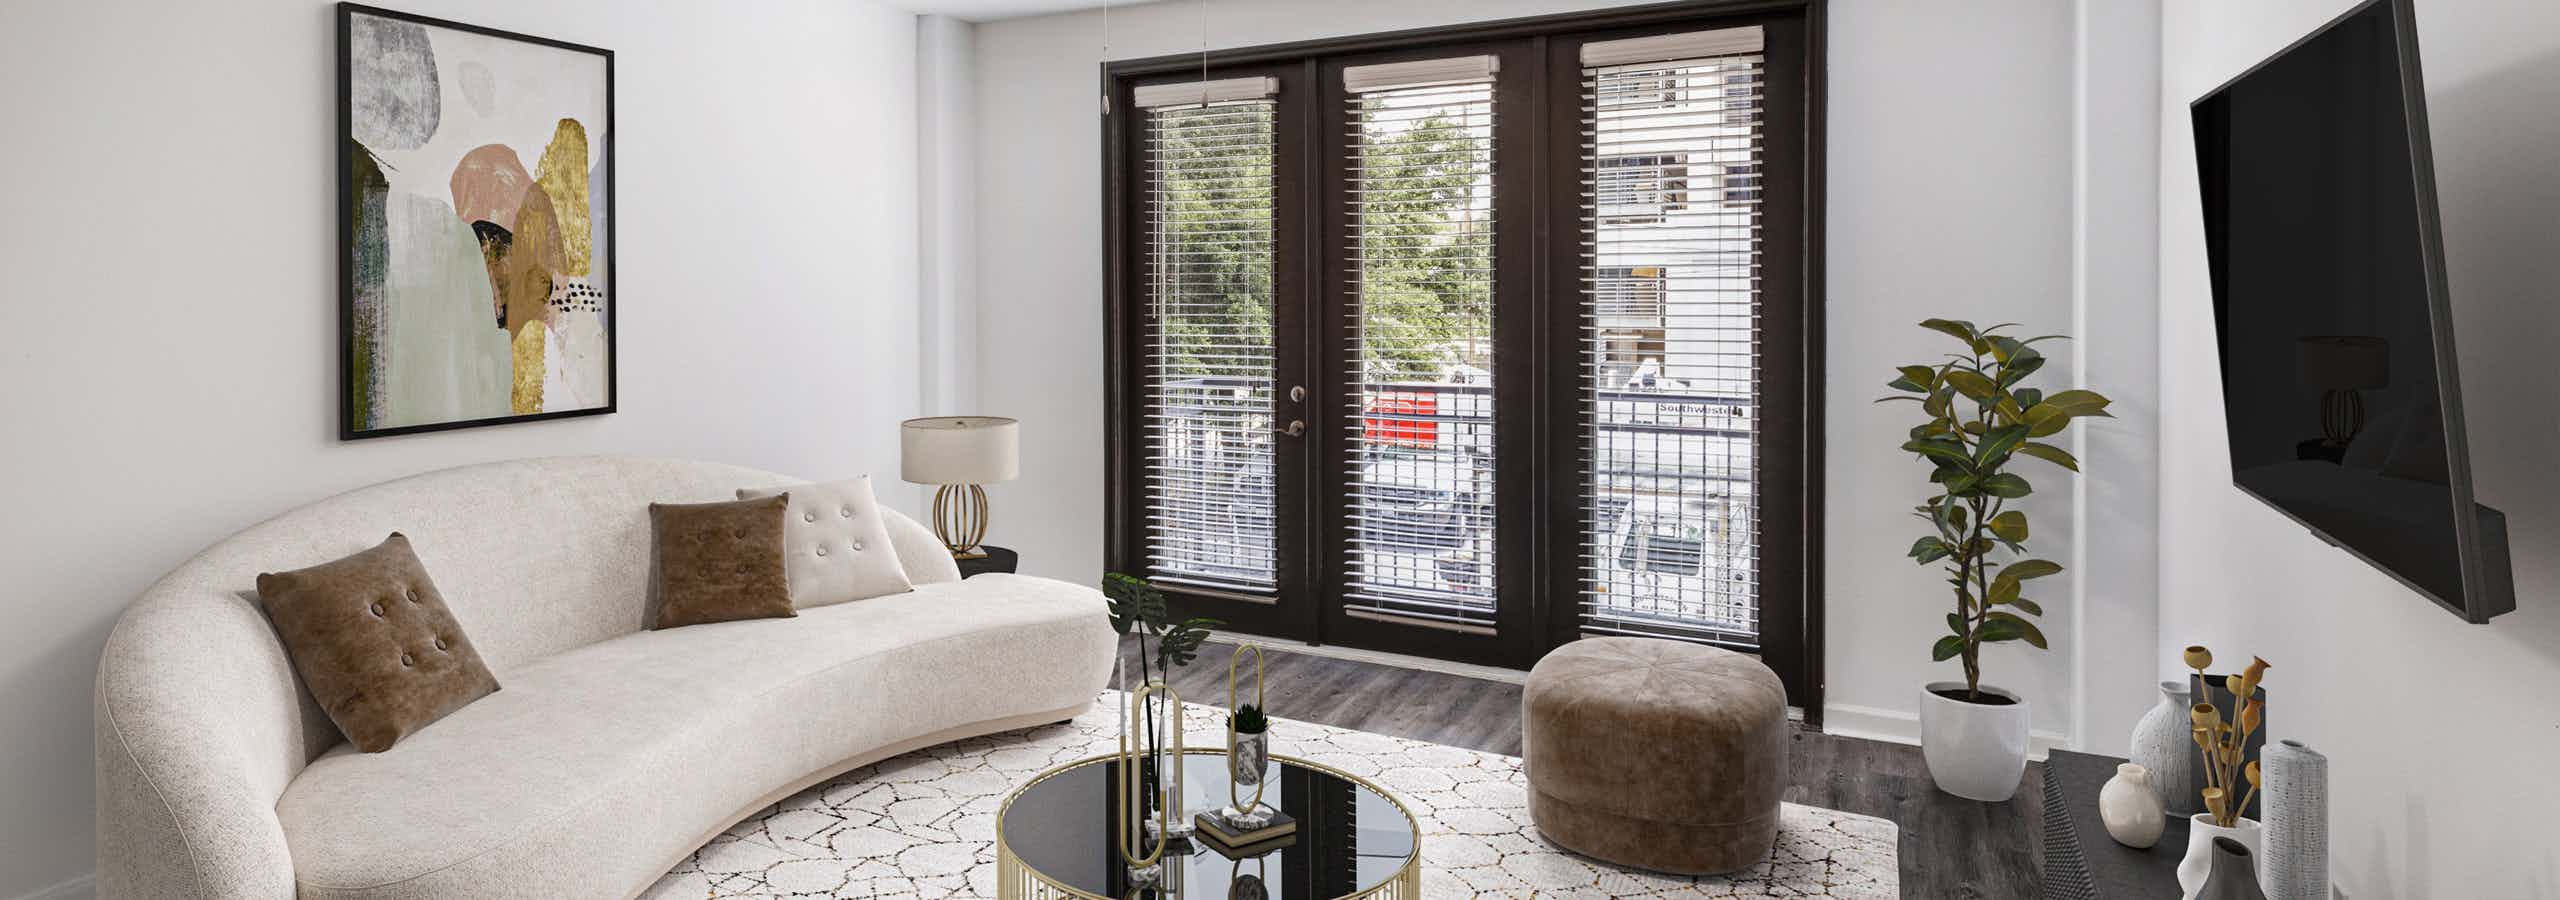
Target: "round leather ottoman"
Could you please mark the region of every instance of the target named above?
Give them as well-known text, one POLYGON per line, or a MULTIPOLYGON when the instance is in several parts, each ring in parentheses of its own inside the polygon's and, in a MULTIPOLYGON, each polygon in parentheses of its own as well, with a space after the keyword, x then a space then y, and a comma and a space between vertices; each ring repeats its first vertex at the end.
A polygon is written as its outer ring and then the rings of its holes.
POLYGON ((1529 675, 1523 701, 1524 755, 1533 823, 1546 839, 1570 851, 1608 862, 1670 873, 1707 874, 1741 870, 1768 858, 1776 838, 1787 744, 1785 694, 1777 675, 1752 656, 1689 643, 1641 638, 1590 638, 1567 644, 1540 660, 1529 675))

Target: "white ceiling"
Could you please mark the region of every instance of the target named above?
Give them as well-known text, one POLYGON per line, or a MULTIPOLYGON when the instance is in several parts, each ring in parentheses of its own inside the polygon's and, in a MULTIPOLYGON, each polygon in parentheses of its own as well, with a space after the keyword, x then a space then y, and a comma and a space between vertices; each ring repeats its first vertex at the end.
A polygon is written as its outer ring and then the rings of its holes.
MULTIPOLYGON (((1103 0, 904 0, 896 4, 922 14, 945 15, 976 22, 1097 8, 1104 6, 1103 0)), ((1110 0, 1109 5, 1115 8, 1153 2, 1157 0, 1110 0)))

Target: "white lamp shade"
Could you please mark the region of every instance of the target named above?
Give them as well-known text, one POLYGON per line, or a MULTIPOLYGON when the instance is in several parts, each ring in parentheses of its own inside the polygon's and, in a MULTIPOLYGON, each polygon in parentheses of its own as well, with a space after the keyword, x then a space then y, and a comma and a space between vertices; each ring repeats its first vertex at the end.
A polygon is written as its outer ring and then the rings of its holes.
POLYGON ((988 484, 1012 480, 1019 474, 1018 422, 1010 418, 983 416, 951 416, 910 419, 901 424, 901 477, 911 483, 950 485, 988 484))
POLYGON ((2298 376, 2302 384, 2324 390, 2381 388, 2388 386, 2389 350, 2385 339, 2369 336, 2312 336, 2299 339, 2297 350, 2298 376))

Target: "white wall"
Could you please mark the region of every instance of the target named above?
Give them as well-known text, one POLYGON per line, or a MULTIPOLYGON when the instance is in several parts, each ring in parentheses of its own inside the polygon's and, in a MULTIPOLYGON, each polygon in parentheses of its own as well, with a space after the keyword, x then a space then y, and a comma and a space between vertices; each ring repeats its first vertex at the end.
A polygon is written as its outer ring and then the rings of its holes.
MULTIPOLYGON (((1927 360, 1945 348, 1913 323, 1933 315, 2026 323, 2043 331, 2074 328, 2074 6, 2025 0, 1975 0, 1922 4, 1853 0, 1831 5, 1829 151, 1829 528, 1829 702, 1834 729, 1909 737, 1919 683, 1957 671, 1926 656, 1946 607, 1940 583, 1902 556, 1916 534, 1904 511, 1922 497, 1926 468, 1901 452, 1905 410, 1870 405, 1895 364, 1927 360)), ((1103 384, 1097 62, 1105 57, 1101 15, 1088 12, 982 24, 978 29, 979 303, 978 373, 983 411, 1025 419, 1023 478, 990 489, 997 512, 993 541, 1023 550, 1027 571, 1089 582, 1102 568, 1103 384)), ((1209 8, 1209 43, 1222 48, 1618 5, 1567 0, 1216 2, 1209 8)), ((2046 593, 2054 653, 1994 652, 1989 677, 2031 695, 2046 742, 2067 742, 2073 719, 2074 649, 2067 644, 2078 600, 2046 593)), ((1185 1, 1113 11, 1108 59, 1197 50, 1202 11, 1185 1)), ((2057 474, 2034 504, 2040 552, 2072 565, 2074 497, 2057 474)), ((2075 377, 2070 358, 2048 369, 2055 385, 2075 377)), ((2147 661, 2116 679, 2139 686, 2148 676, 2147 661)), ((2149 543, 2147 533, 2110 539, 2149 543)))
MULTIPOLYGON (((0 612, 11 624, 0 632, 0 898, 48 889, 92 870, 90 688, 97 652, 117 610, 167 570, 220 536, 327 493, 424 470, 507 457, 602 452, 709 458, 817 476, 895 471, 895 422, 918 408, 914 17, 847 0, 765 0, 752 4, 410 0, 403 9, 612 48, 618 51, 620 414, 596 418, 351 443, 337 442, 333 9, 319 0, 193 3, 114 2, 0 4, 0 287, 0 612)), ((915 492, 888 490, 891 502, 912 509, 915 492)))
POLYGON ((2560 423, 2555 423, 2550 360, 2560 321, 2552 296, 2560 275, 2560 7, 2543 0, 2419 0, 2418 13, 2463 387, 2480 498, 2509 517, 2519 610, 2484 626, 2465 624, 2230 487, 2187 102, 2350 7, 2350 0, 2167 0, 2164 13, 2160 102, 2161 619, 2157 666, 2172 674, 2175 648, 2204 642, 2224 658, 2268 658, 2271 736, 2304 740, 2331 756, 2336 879, 2348 898, 2560 897, 2560 847, 2551 824, 2560 789, 2550 767, 2560 756, 2560 515, 2560 423))
POLYGON ((975 27, 950 16, 921 16, 917 26, 917 176, 919 227, 919 302, 922 411, 931 416, 974 412, 976 331, 976 236, 974 104, 975 27))
POLYGON ((2080 748, 2124 756, 2136 721, 2156 699, 2148 677, 2156 667, 2149 638, 2157 633, 2158 519, 2158 192, 2159 0, 2078 0, 2074 285, 2073 349, 2079 384, 2110 396, 2114 420, 2075 430, 2073 451, 2084 463, 2078 489, 2074 583, 2081 599, 2071 641, 2077 650, 2072 671, 2076 743, 2080 748))

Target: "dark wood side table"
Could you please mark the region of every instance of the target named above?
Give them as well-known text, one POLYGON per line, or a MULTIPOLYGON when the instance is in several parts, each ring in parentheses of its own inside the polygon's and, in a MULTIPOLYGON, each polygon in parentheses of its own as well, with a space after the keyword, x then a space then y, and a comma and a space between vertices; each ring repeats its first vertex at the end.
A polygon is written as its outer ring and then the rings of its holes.
POLYGON ((2159 840, 2150 849, 2137 849, 2118 844, 2108 835, 2096 809, 2099 790, 2125 759, 2058 750, 2051 752, 2046 768, 2045 879, 2047 900, 2081 900, 2085 898, 2144 900, 2181 896, 2175 870, 2185 853, 2188 837, 2188 821, 2171 814, 2159 840))
POLYGON ((1011 549, 982 544, 978 549, 988 555, 982 558, 955 560, 963 578, 991 572, 1012 573, 1017 571, 1018 553, 1011 549))

